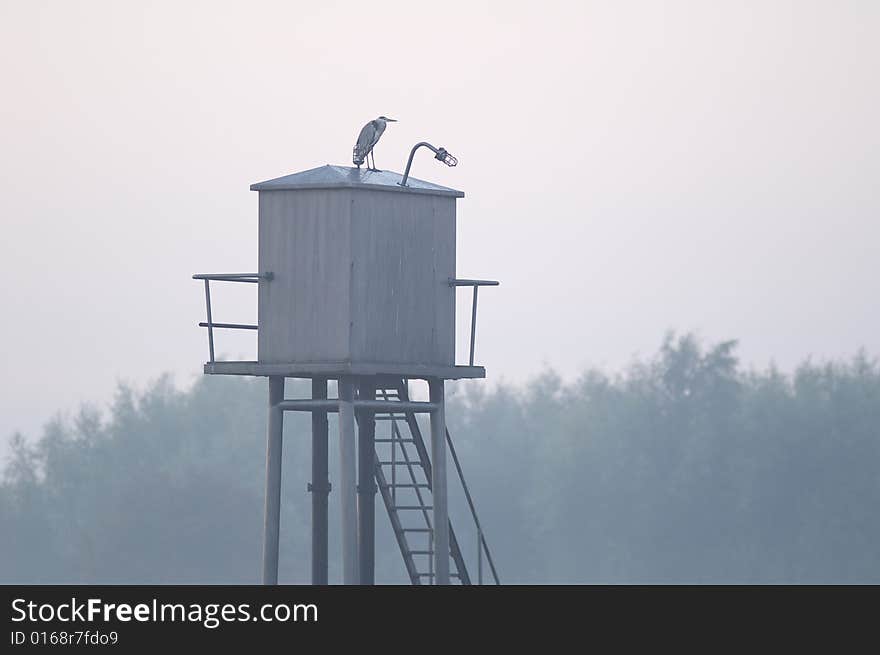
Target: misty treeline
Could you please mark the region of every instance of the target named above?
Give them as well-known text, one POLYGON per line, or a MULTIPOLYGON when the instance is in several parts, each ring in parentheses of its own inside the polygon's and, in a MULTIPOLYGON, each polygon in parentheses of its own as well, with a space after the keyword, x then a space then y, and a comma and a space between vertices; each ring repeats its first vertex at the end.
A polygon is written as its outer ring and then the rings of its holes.
MULTIPOLYGON (((746 371, 737 362, 734 341, 705 347, 691 336, 668 336, 657 354, 614 376, 592 369, 570 384, 548 371, 522 387, 496 386, 485 392, 480 383, 450 384, 448 422, 503 582, 880 582, 880 365, 861 353, 845 363, 803 363, 791 376, 773 370, 746 371)), ((163 378, 141 393, 122 386, 108 412, 83 409, 77 417, 50 422, 39 440, 15 438, 0 490, 0 582, 211 582, 254 583, 259 581, 265 456, 266 381, 206 377, 184 392, 163 378)), ((308 416, 286 415, 280 581, 309 582, 310 502, 307 490, 310 449, 308 416)), ((377 581, 405 583, 404 568, 377 495, 377 581)), ((452 516, 475 575, 475 538, 459 494, 453 496, 452 516)), ((337 493, 331 492, 331 579, 339 580, 337 493)), ((288 381, 287 397, 306 396, 304 383, 288 381)), ((331 417, 331 456, 337 451, 335 419, 331 417)), ((331 460, 331 482, 336 478, 335 460, 331 460)))

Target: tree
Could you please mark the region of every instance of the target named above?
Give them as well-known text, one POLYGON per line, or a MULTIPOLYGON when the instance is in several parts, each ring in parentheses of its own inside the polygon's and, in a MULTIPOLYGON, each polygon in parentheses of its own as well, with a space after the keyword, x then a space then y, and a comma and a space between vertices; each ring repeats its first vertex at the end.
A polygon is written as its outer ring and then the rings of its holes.
MULTIPOLYGON (((457 383, 446 415, 488 539, 504 582, 880 582, 880 528, 875 517, 880 498, 880 365, 862 352, 848 362, 817 364, 807 361, 790 376, 773 369, 744 372, 737 362, 735 341, 704 347, 691 335, 668 335, 656 355, 614 375, 591 369, 569 384, 548 370, 522 386, 499 385, 488 391, 473 383, 457 383)), ((206 377, 184 392, 163 378, 139 393, 122 386, 106 414, 85 407, 73 420, 52 420, 36 442, 15 436, 0 487, 0 581, 37 583, 212 582, 251 583, 259 581, 265 456, 265 381, 206 377)), ((290 417, 285 425, 281 581, 305 583, 309 577, 308 417, 290 417)), ((377 501, 377 576, 380 581, 405 582, 402 562, 377 501)), ((476 536, 466 521, 467 510, 452 478, 451 512, 464 552, 473 561, 476 536)), ((335 496, 331 494, 331 549, 337 545, 335 496)), ((288 395, 306 395, 306 387, 289 380, 288 395)), ((337 557, 331 553, 331 579, 338 579, 337 557)), ((331 448, 331 479, 335 473, 335 448, 331 448)))

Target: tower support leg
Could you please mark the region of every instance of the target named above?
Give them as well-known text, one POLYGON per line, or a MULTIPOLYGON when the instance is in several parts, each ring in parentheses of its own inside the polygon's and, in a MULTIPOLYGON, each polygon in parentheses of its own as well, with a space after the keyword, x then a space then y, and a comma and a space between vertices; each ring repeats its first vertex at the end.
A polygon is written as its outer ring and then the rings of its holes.
MULTIPOLYGON (((312 494, 312 585, 328 585, 328 497, 330 490, 328 470, 328 419, 326 411, 312 411, 312 481, 309 488, 312 494)), ((327 399, 327 378, 312 378, 312 399, 327 399)))
POLYGON ((343 584, 354 585, 359 584, 358 565, 357 526, 355 417, 353 401, 354 397, 354 381, 351 376, 340 376, 339 381, 339 410, 338 414, 339 432, 339 442, 341 518, 342 522, 341 529, 343 569, 343 584))
POLYGON ((437 408, 430 416, 432 476, 433 522, 434 533, 433 556, 434 562, 435 584, 448 585, 450 581, 449 561, 450 556, 447 483, 446 466, 446 436, 444 380, 433 378, 428 380, 430 401, 437 404, 437 408))
POLYGON ((269 376, 269 404, 267 438, 266 477, 266 487, 264 513, 263 558, 263 572, 262 581, 264 585, 276 585, 278 580, 279 541, 280 525, 282 436, 283 428, 283 410, 277 405, 283 400, 285 379, 281 376, 269 376))
MULTIPOLYGON (((377 489, 375 481, 375 411, 361 408, 357 413, 358 427, 358 545, 360 585, 375 585, 375 496, 377 489)), ((376 382, 371 377, 361 377, 359 387, 359 399, 374 400, 376 393, 376 382)))

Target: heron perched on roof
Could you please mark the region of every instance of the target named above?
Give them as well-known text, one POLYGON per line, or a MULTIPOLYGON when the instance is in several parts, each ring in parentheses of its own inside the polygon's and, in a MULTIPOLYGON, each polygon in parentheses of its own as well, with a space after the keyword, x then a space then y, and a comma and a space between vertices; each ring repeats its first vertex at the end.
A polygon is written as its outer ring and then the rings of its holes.
POLYGON ((359 168, 366 161, 369 170, 378 170, 375 166, 375 157, 373 153, 373 163, 370 167, 369 160, 369 156, 372 152, 374 147, 384 132, 388 122, 396 122, 396 119, 392 119, 384 116, 381 116, 376 119, 370 121, 363 127, 358 137, 357 142, 353 149, 353 163, 359 168))

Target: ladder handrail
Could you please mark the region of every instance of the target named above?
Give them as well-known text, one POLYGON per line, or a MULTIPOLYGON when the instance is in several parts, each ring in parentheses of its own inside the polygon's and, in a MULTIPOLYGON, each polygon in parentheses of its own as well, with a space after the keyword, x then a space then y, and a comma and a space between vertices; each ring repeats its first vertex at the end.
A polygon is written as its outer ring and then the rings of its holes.
POLYGON ((456 470, 464 492, 476 527, 479 535, 479 539, 487 558, 496 585, 500 585, 500 581, 487 543, 484 536, 469 489, 464 478, 462 469, 448 429, 446 431, 446 440, 455 465, 456 470))
MULTIPOLYGON (((391 436, 387 440, 392 447, 391 461, 385 462, 375 453, 375 475, 410 577, 413 584, 421 584, 421 577, 433 577, 433 558, 428 559, 429 573, 425 574, 420 573, 412 556, 416 553, 421 554, 434 552, 433 529, 430 512, 420 489, 425 486, 431 493, 433 485, 431 460, 414 412, 409 407, 408 385, 406 378, 398 378, 395 385, 379 386, 376 390, 385 403, 389 402, 388 391, 395 388, 397 399, 406 409, 392 410, 390 418, 391 436), (400 520, 395 493, 398 484, 393 482, 389 485, 382 468, 383 463, 392 465, 392 477, 396 472, 394 450, 399 442, 403 462, 412 484, 401 484, 405 487, 411 486, 416 496, 417 504, 403 509, 421 509, 426 530, 431 539, 427 551, 416 551, 411 548, 400 520), (404 440, 398 425, 398 420, 407 424, 412 439, 404 440), (414 470, 416 466, 421 468, 425 478, 425 483, 419 483, 414 470), (415 456, 411 459, 404 442, 415 446, 415 456), (396 413, 402 414, 399 418, 394 417, 396 413)), ((445 436, 478 536, 477 550, 478 582, 482 584, 482 555, 486 556, 495 585, 501 584, 490 550, 477 514, 473 498, 464 478, 462 467, 448 429, 445 436)), ((450 540, 450 556, 457 570, 456 576, 463 585, 472 584, 461 549, 450 519, 448 523, 450 540)))

